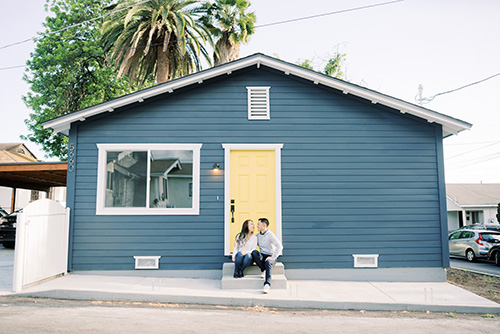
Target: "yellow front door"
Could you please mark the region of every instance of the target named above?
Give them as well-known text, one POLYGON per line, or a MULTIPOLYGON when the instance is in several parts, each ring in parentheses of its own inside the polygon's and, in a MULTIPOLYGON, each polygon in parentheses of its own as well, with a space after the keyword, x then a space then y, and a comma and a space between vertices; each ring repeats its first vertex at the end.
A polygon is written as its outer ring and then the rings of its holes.
POLYGON ((276 235, 276 171, 275 150, 232 150, 230 153, 230 200, 230 251, 233 252, 235 235, 241 231, 242 224, 245 220, 250 219, 255 223, 255 229, 254 233, 257 233, 256 226, 258 218, 267 218, 270 222, 270 228, 276 235))

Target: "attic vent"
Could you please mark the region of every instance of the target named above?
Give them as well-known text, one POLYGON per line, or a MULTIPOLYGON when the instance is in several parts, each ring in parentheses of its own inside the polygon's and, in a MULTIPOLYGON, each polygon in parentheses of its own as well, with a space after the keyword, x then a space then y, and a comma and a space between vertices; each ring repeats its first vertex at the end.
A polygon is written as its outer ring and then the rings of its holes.
POLYGON ((272 87, 246 87, 248 91, 248 120, 266 120, 270 119, 269 89, 272 87))
POLYGON ((354 255, 353 253, 354 261, 354 266, 355 268, 360 267, 377 268, 378 266, 378 254, 372 254, 354 255))
POLYGON ((135 269, 159 269, 159 260, 162 256, 134 256, 135 262, 135 269))

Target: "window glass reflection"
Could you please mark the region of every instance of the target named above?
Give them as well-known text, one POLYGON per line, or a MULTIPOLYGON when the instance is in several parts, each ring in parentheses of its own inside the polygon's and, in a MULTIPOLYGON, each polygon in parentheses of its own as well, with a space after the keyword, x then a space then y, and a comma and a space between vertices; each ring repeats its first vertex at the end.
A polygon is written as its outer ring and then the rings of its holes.
POLYGON ((150 164, 150 199, 149 208, 192 208, 192 196, 190 192, 190 188, 193 181, 193 151, 189 150, 152 150, 150 164))
POLYGON ((107 152, 106 177, 105 207, 146 207, 147 157, 147 152, 123 151, 118 152, 107 152))

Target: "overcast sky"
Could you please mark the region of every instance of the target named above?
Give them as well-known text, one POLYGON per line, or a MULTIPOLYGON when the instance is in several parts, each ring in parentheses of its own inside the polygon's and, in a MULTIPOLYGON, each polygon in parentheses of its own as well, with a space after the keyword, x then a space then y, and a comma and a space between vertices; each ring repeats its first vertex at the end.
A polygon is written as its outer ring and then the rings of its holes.
MULTIPOLYGON (((419 84, 423 84, 423 97, 429 97, 474 83, 500 73, 500 0, 409 0, 363 9, 344 11, 351 9, 389 2, 373 0, 309 0, 250 0, 257 17, 257 28, 249 43, 241 48, 240 57, 259 52, 294 63, 309 58, 318 69, 323 67, 326 60, 337 51, 347 54, 343 69, 347 81, 414 103, 419 84), (334 14, 290 22, 285 21, 327 13, 334 14)), ((500 75, 486 81, 451 93, 438 96, 424 107, 473 124, 472 130, 444 139, 446 178, 447 183, 500 183, 500 75)), ((28 132, 24 122, 30 112, 20 98, 30 89, 22 79, 24 68, 4 69, 10 67, 24 65, 35 45, 30 42, 0 49, 1 123, 0 142, 20 142, 19 136, 28 132)), ((0 1, 0 12, 4 13, 0 26, 0 47, 34 37, 40 31, 46 15, 43 0, 0 1)), ((44 159, 44 155, 35 144, 28 142, 27 146, 40 159, 44 159)))

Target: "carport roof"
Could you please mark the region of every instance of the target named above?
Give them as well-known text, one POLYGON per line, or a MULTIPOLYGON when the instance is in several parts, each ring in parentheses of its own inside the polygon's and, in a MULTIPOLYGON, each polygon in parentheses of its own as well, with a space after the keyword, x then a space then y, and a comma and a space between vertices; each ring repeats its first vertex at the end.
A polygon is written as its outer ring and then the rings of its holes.
POLYGON ((20 188, 34 190, 47 191, 51 187, 55 187, 66 186, 67 166, 67 162, 32 162, 30 163, 10 163, 0 164, 0 186, 15 188, 20 188))

